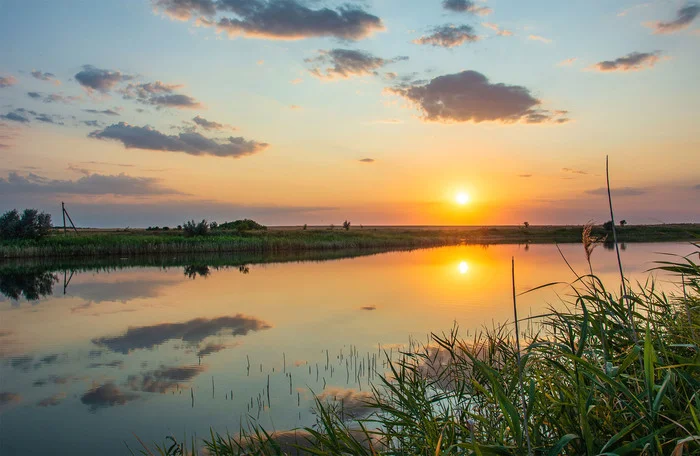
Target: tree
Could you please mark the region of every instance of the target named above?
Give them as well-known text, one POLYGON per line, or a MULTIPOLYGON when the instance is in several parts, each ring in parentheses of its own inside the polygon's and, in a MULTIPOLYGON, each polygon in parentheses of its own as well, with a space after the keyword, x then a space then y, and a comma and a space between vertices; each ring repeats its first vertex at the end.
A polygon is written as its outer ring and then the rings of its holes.
POLYGON ((524 227, 527 228, 531 225, 528 223, 530 222, 526 221, 524 222, 523 223, 524 227))
POLYGON ((203 236, 207 235, 209 230, 209 223, 204 219, 198 223, 193 220, 186 222, 183 227, 183 232, 186 237, 203 236))
POLYGON ((212 223, 211 221, 210 228, 213 230, 218 228, 218 223, 214 221, 212 223))
POLYGON ((350 221, 346 220, 343 223, 343 227, 347 232, 350 229, 351 223, 350 221))
POLYGON ((608 221, 603 224, 603 228, 607 231, 612 231, 613 229, 613 223, 612 221, 608 221))
POLYGON ((624 219, 619 222, 619 223, 621 227, 625 227, 623 226, 627 225, 626 219, 625 221, 624 219))
POLYGON ((51 214, 40 213, 35 209, 24 209, 21 218, 16 208, 0 216, 0 239, 8 240, 19 239, 25 239, 36 240, 49 234, 52 227, 51 218, 51 214))

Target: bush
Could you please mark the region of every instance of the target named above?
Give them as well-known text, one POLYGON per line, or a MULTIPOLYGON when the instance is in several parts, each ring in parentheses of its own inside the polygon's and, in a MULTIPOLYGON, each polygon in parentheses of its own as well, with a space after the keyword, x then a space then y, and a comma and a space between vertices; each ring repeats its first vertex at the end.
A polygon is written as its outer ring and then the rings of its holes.
POLYGON ((249 219, 245 219, 241 220, 237 220, 232 222, 226 222, 218 225, 219 229, 232 230, 240 231, 257 230, 266 230, 267 227, 249 219))
POLYGON ((351 223, 350 221, 346 220, 343 223, 343 227, 347 232, 350 229, 351 223))
POLYGON ((201 222, 197 223, 193 220, 186 222, 183 227, 184 234, 186 237, 201 236, 206 236, 209 231, 209 224, 204 218, 201 222))
POLYGON ((0 216, 0 239, 6 240, 29 239, 36 240, 50 233, 52 226, 50 214, 40 213, 35 209, 25 209, 21 217, 16 209, 13 209, 0 216))
POLYGON ((604 231, 612 231, 613 229, 613 223, 612 221, 608 221, 603 224, 604 231))
POLYGON ((210 223, 210 228, 213 230, 218 228, 218 223, 214 221, 210 223))

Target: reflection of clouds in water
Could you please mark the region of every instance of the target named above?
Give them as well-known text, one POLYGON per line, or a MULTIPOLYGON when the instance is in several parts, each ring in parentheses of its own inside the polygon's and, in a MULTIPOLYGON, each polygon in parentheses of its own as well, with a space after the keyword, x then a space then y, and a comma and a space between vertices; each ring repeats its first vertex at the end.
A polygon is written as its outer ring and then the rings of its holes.
POLYGON ((69 295, 81 298, 93 303, 108 302, 120 302, 125 303, 133 299, 146 298, 154 298, 159 296, 161 289, 173 283, 173 280, 122 280, 115 282, 98 282, 94 281, 83 283, 72 283, 68 289, 69 295))
POLYGON ((128 377, 128 385, 132 390, 153 393, 163 393, 174 390, 179 388, 180 383, 187 382, 191 380, 202 372, 206 370, 206 366, 195 365, 193 366, 163 367, 154 371, 144 373, 140 375, 132 375, 128 377))
POLYGON ((329 387, 316 397, 320 400, 338 407, 338 411, 342 411, 343 416, 347 418, 359 418, 367 415, 372 412, 372 408, 368 406, 368 402, 372 400, 373 397, 371 393, 366 391, 358 391, 352 388, 348 389, 336 387, 329 387))
POLYGON ((37 369, 43 366, 53 365, 59 362, 62 356, 65 361, 65 355, 55 354, 50 354, 39 358, 34 363, 35 357, 28 355, 22 355, 12 356, 8 358, 6 364, 13 368, 26 372, 32 367, 37 369))
POLYGON ((232 348, 240 345, 240 343, 228 344, 221 344, 209 343, 204 347, 197 351, 197 357, 203 357, 221 351, 228 348, 232 348))
POLYGON ((62 392, 53 395, 49 397, 43 399, 37 402, 37 406, 43 407, 56 406, 60 404, 66 396, 66 394, 62 392))
POLYGON ((93 343, 106 347, 113 351, 126 354, 135 349, 141 349, 152 348, 169 340, 179 339, 192 344, 197 344, 201 342, 207 337, 225 332, 235 336, 244 335, 251 331, 256 331, 271 328, 269 324, 260 320, 239 314, 231 317, 227 316, 210 319, 200 318, 181 323, 166 323, 149 326, 129 328, 126 333, 120 336, 93 339, 93 343))
POLYGON ((115 367, 122 368, 124 364, 122 360, 114 360, 114 361, 103 363, 91 363, 86 367, 90 368, 111 367, 115 367))
MULTIPOLYGON (((307 430, 297 429, 298 430, 276 431, 269 434, 269 439, 277 445, 282 454, 289 455, 294 455, 309 454, 303 449, 312 448, 314 438, 307 430)), ((348 429, 350 435, 364 447, 368 450, 371 448, 374 455, 377 449, 382 450, 386 448, 384 447, 376 436, 366 433, 360 429, 348 429)), ((240 442, 245 447, 250 442, 240 442)), ((351 453, 341 453, 345 455, 351 453)))
POLYGON ((111 382, 109 382, 102 385, 96 386, 92 388, 82 395, 81 402, 89 406, 91 412, 95 412, 102 407, 109 407, 119 405, 123 405, 130 401, 137 399, 139 395, 123 392, 111 382))
POLYGON ((0 410, 10 407, 11 405, 20 403, 22 399, 21 395, 17 393, 7 392, 0 392, 0 410))

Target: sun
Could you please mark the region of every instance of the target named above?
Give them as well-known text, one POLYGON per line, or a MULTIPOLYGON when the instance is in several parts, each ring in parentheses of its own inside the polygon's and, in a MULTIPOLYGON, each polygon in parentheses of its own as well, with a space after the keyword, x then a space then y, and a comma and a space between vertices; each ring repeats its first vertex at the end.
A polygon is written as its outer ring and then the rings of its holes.
POLYGON ((459 273, 462 274, 466 274, 469 270, 469 266, 467 262, 465 261, 461 261, 458 266, 459 273))
POLYGON ((456 195, 455 199, 456 201, 459 205, 463 205, 467 204, 470 200, 470 198, 468 194, 464 192, 461 192, 456 195))

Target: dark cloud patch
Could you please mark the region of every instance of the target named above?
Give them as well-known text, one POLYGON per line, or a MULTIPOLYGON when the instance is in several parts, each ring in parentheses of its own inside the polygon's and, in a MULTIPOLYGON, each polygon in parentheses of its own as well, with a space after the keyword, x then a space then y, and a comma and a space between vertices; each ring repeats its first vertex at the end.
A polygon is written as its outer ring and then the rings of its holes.
POLYGON ((384 59, 373 55, 365 51, 346 49, 333 49, 329 50, 319 50, 318 57, 305 59, 304 61, 313 65, 309 70, 312 75, 321 79, 326 79, 330 80, 339 78, 343 79, 355 76, 378 75, 377 70, 388 64, 398 61, 407 60, 409 57, 397 57, 393 59, 384 59))
POLYGON ((121 391, 114 383, 110 382, 99 386, 94 387, 82 395, 81 400, 82 403, 89 406, 91 412, 96 412, 99 408, 123 405, 138 398, 138 395, 121 391))
POLYGON ((98 128, 104 125, 99 121, 97 120, 84 120, 80 122, 86 126, 98 128))
POLYGON ((60 404, 66 396, 66 394, 62 392, 40 400, 37 402, 37 406, 42 407, 56 406, 60 404))
POLYGON ((659 51, 642 53, 638 52, 633 52, 625 56, 609 61, 602 61, 594 65, 594 68, 601 72, 630 71, 638 71, 647 68, 651 68, 660 60, 661 52, 659 51))
POLYGON ((66 96, 62 94, 54 93, 52 94, 48 94, 43 97, 42 100, 45 103, 51 103, 58 102, 66 104, 71 104, 82 99, 80 96, 66 96))
POLYGON ((63 180, 49 179, 33 173, 22 176, 15 172, 10 172, 7 178, 0 178, 0 193, 5 195, 44 194, 101 195, 113 194, 118 195, 144 195, 167 194, 181 194, 180 192, 160 187, 158 179, 147 177, 134 177, 122 173, 115 175, 89 174, 77 180, 63 180))
POLYGON ((84 87, 88 92, 97 91, 103 93, 107 93, 120 83, 126 81, 133 79, 133 76, 125 74, 115 70, 110 70, 97 68, 91 65, 83 65, 83 69, 74 76, 78 83, 84 87))
POLYGON ((16 84, 17 83, 17 79, 13 76, 9 75, 11 76, 0 76, 0 88, 6 88, 16 84))
POLYGON ((89 134, 90 138, 115 140, 121 142, 126 149, 133 148, 177 152, 182 152, 192 155, 211 155, 221 157, 232 157, 236 158, 260 152, 267 148, 268 144, 245 139, 241 137, 230 137, 220 142, 206 137, 196 132, 183 132, 176 135, 166 135, 148 126, 140 127, 130 125, 124 122, 108 126, 101 130, 96 130, 89 134))
POLYGON ((60 85, 60 82, 53 73, 47 72, 43 72, 39 70, 33 70, 32 72, 31 70, 31 75, 36 79, 49 82, 52 82, 57 85, 60 85))
POLYGON ((372 311, 376 310, 376 306, 372 305, 367 305, 369 306, 364 306, 360 307, 360 310, 371 311, 372 311))
POLYGON ((149 326, 129 328, 126 333, 120 336, 94 339, 93 344, 106 347, 115 352, 126 354, 133 350, 140 349, 150 349, 169 340, 180 340, 192 344, 199 344, 207 337, 223 333, 235 336, 244 335, 251 331, 257 331, 267 329, 272 326, 263 321, 239 314, 234 316, 227 316, 210 319, 200 318, 181 323, 167 323, 149 326))
POLYGON ((119 91, 125 99, 135 99, 142 103, 152 105, 158 108, 167 107, 182 109, 194 109, 201 108, 203 105, 192 97, 187 95, 176 93, 176 90, 184 86, 177 84, 169 84, 159 81, 146 83, 138 84, 131 83, 119 91))
POLYGON ((467 42, 474 42, 479 40, 479 36, 475 34, 474 29, 468 25, 463 25, 457 26, 449 24, 433 28, 430 34, 421 37, 413 41, 414 44, 429 45, 440 47, 450 48, 459 46, 467 42))
POLYGON ((491 9, 487 7, 477 5, 474 1, 466 0, 443 0, 442 5, 447 10, 455 12, 462 12, 475 14, 480 15, 487 15, 493 12, 491 9))
POLYGON ((139 391, 151 393, 163 393, 179 389, 181 383, 187 383, 202 372, 206 370, 206 367, 201 365, 194 365, 192 366, 162 367, 159 369, 139 375, 132 375, 128 377, 127 381, 129 388, 135 391, 139 391))
POLYGON ((85 109, 82 111, 94 114, 99 114, 113 116, 117 116, 121 115, 116 111, 111 109, 101 110, 89 109, 85 109))
POLYGON ((222 0, 217 3, 218 13, 232 13, 237 17, 225 17, 216 22, 212 20, 200 20, 200 24, 214 26, 232 36, 243 36, 253 38, 285 40, 293 40, 316 37, 334 37, 346 40, 358 40, 371 35, 375 32, 385 30, 381 19, 354 5, 345 5, 335 9, 325 8, 313 9, 299 0, 222 0))
POLYGON ((35 117, 35 120, 45 123, 47 123, 57 125, 64 125, 63 119, 61 116, 57 115, 44 114, 40 114, 35 117))
POLYGON ((16 110, 0 116, 0 118, 11 121, 16 122, 25 123, 29 123, 30 119, 20 110, 16 110))
POLYGON ((27 95, 31 98, 35 99, 39 99, 42 98, 42 94, 38 92, 27 92, 27 95))
POLYGON ((20 355, 14 356, 9 358, 8 363, 10 367, 24 371, 28 371, 32 365, 33 357, 28 355, 20 355))
MULTIPOLYGON (((619 188, 612 188, 610 193, 614 196, 624 197, 627 196, 639 196, 647 193, 647 190, 642 188, 624 187, 619 188)), ((596 195, 607 195, 607 188, 603 187, 595 189, 586 191, 587 194, 596 195)))
POLYGON ((365 158, 357 160, 362 163, 374 163, 376 160, 372 158, 365 158))
POLYGON ((520 86, 492 83, 482 74, 475 71, 464 71, 459 73, 441 76, 435 78, 426 83, 415 82, 396 86, 387 91, 401 96, 414 103, 423 113, 423 121, 448 123, 457 122, 470 122, 477 123, 487 121, 499 122, 508 124, 517 122, 532 123, 559 123, 561 110, 552 112, 539 108, 541 101, 533 96, 527 88, 520 86))
POLYGON ((232 126, 208 120, 198 115, 194 118, 192 120, 195 124, 204 129, 208 131, 211 130, 221 130, 225 129, 236 130, 236 128, 232 126))
POLYGON ((697 18, 700 13, 700 4, 693 2, 689 2, 678 10, 675 19, 671 21, 659 21, 648 24, 654 31, 655 34, 668 34, 677 32, 686 29, 697 18))
POLYGON ((532 174, 519 174, 518 177, 523 178, 528 178, 532 177, 532 174))

